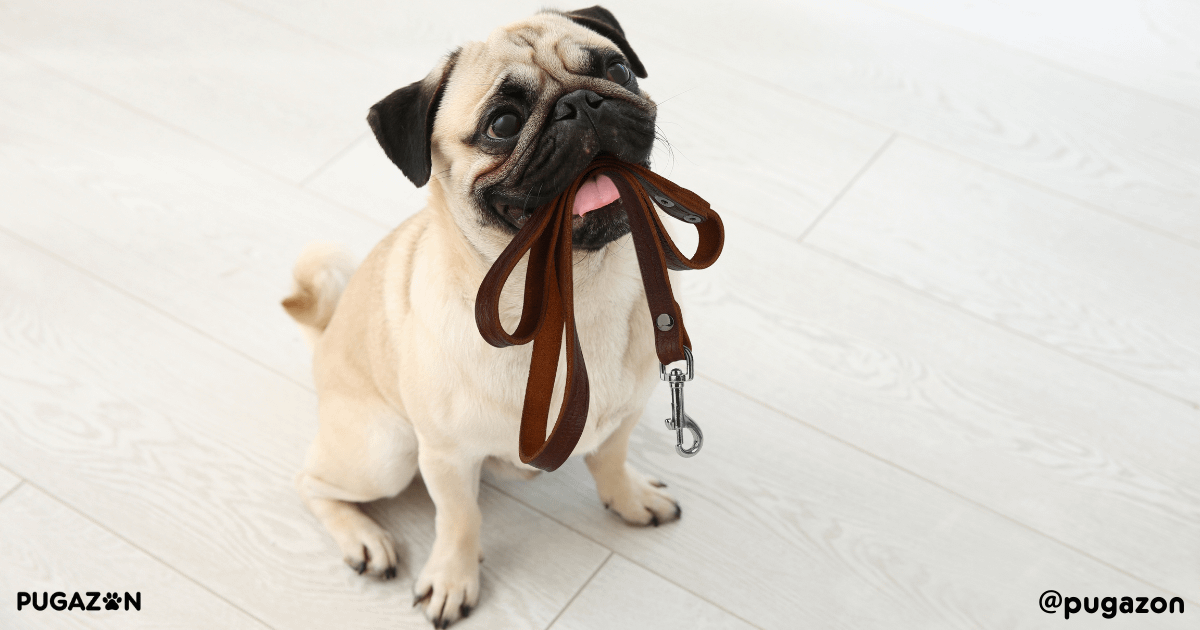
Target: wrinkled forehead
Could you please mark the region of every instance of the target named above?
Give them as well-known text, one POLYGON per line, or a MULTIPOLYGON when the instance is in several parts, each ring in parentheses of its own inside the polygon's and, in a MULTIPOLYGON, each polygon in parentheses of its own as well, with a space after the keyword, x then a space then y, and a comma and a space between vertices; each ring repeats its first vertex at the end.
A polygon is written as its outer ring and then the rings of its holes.
POLYGON ((620 51, 610 40, 559 15, 546 13, 494 30, 485 42, 472 42, 462 47, 454 70, 446 87, 449 102, 474 106, 484 101, 503 85, 520 85, 535 93, 549 93, 553 84, 572 83, 574 75, 593 74, 605 54, 620 51))

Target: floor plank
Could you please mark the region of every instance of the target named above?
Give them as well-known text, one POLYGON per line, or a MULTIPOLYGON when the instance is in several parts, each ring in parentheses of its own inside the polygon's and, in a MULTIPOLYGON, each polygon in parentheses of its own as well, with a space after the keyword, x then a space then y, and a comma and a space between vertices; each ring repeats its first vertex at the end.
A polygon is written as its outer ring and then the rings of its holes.
POLYGON ((1084 6, 1068 2, 1047 3, 1036 0, 979 0, 968 4, 946 0, 872 0, 877 3, 914 14, 940 24, 959 29, 1013 48, 1029 52, 1082 71, 1149 92, 1200 110, 1200 11, 1195 3, 1187 0, 1109 0, 1084 6))
POLYGON ((0 8, 0 39, 4 46, 206 141, 282 177, 299 182, 356 139, 367 128, 364 120, 369 106, 393 88, 393 80, 370 62, 341 48, 222 3, 203 0, 180 0, 167 11, 153 1, 50 0, 36 3, 7 3, 0 8))
MULTIPOLYGON (((334 544, 300 503, 291 483, 315 428, 315 396, 309 391, 6 236, 0 235, 0 390, 0 460, 22 476, 274 627, 424 627, 428 624, 411 606, 411 581, 428 554, 433 525, 433 507, 419 482, 395 500, 375 506, 402 542, 404 562, 398 579, 387 583, 361 578, 344 566, 334 544)), ((487 488, 480 496, 486 523, 483 550, 496 556, 484 564, 484 605, 465 627, 546 626, 607 556, 607 551, 487 488)))
POLYGON ((1200 405, 1200 292, 1195 290, 1200 271, 1200 250, 1137 228, 918 144, 897 140, 804 242, 1001 325, 1037 339, 1065 352, 1200 405))
MULTIPOLYGON (((702 186, 704 197, 722 211, 734 213, 794 236, 804 232, 886 140, 891 132, 798 98, 782 97, 736 71, 696 62, 695 56, 661 44, 653 20, 628 24, 629 37, 651 75, 638 83, 658 101, 658 130, 668 141, 657 143, 653 161, 656 170, 685 185, 702 186), (748 101, 758 108, 752 117, 745 114, 748 101)), ((413 6, 367 0, 354 3, 355 10, 322 2, 280 2, 273 0, 242 0, 238 2, 306 32, 319 33, 362 55, 387 60, 427 58, 430 68, 446 46, 462 44, 465 38, 482 38, 494 28, 537 12, 543 5, 537 2, 490 3, 467 2, 461 16, 450 20, 438 5, 413 6), (397 36, 411 28, 414 37, 397 36)), ((306 186, 351 207, 361 208, 375 216, 404 216, 422 207, 425 194, 415 190, 384 157, 372 139, 365 138, 319 174, 306 186), (379 209, 395 207, 401 212, 379 209)), ((393 80, 397 88, 424 75, 426 70, 393 80)), ((624 4, 605 4, 620 16, 625 9, 624 4)))
MULTIPOLYGON (((650 529, 623 526, 614 514, 603 520, 577 506, 597 500, 585 466, 572 460, 555 473, 527 483, 496 481, 496 485, 639 565, 761 628, 993 628, 1038 627, 1046 616, 1037 609, 1038 594, 1052 587, 1063 593, 1157 592, 1161 591, 947 491, 782 414, 733 393, 710 380, 701 378, 686 386, 688 411, 705 431, 706 444, 697 458, 682 459, 673 452, 673 434, 662 428, 668 397, 665 386, 657 392, 631 443, 633 465, 665 483, 684 508, 682 521, 650 529)), ((1022 479, 1010 481, 1010 491, 1030 491, 1022 479)), ((1175 550, 1195 559, 1190 542, 1175 550)), ((710 352, 700 374, 714 372, 710 352)), ((1185 627, 1182 618, 1161 621, 1185 627)), ((979 476, 959 466, 961 476, 979 476)))
POLYGON ((1193 406, 1161 395, 948 307, 736 220, 726 221, 731 238, 720 262, 702 273, 682 273, 689 334, 695 344, 697 371, 807 423, 1160 586, 1183 594, 1200 590, 1200 543, 1192 533, 1200 529, 1200 464, 1192 455, 1200 445, 1200 412, 1193 406))
MULTIPOLYGON (((217 628, 267 630, 265 625, 135 547, 27 484, 0 504, 0 588, 14 598, 16 592, 66 593, 68 599, 78 591, 85 606, 90 602, 86 592, 116 593, 123 598, 126 592, 140 595, 140 609, 96 610, 38 611, 28 604, 20 612, 9 606, 0 607, 0 626, 11 630, 60 628, 119 629, 206 629, 217 628)), ((94 604, 103 609, 102 598, 94 604)))
POLYGON ((292 263, 306 244, 315 240, 340 242, 361 257, 388 231, 383 225, 333 206, 292 186, 271 179, 207 146, 126 110, 17 58, 0 53, 0 79, 7 87, 0 95, 0 186, 5 190, 5 203, 0 204, 0 225, 91 272, 113 280, 125 291, 250 355, 267 359, 269 366, 301 383, 310 383, 310 352, 293 323, 278 303, 290 291, 292 263))
MULTIPOLYGON (((1200 246, 1200 151, 1200 114, 1022 55, 890 11, 853 2, 830 3, 813 0, 763 2, 746 11, 738 4, 709 0, 695 2, 666 19, 650 5, 627 8, 631 24, 656 24, 662 40, 681 52, 834 107, 1074 197, 1200 246)), ((761 124, 777 127, 789 124, 769 118, 761 124)))
POLYGON ((752 630, 752 626, 617 555, 613 555, 549 630, 623 630, 631 628, 654 628, 658 630, 752 630))
POLYGON ((547 6, 534 0, 512 0, 502 3, 479 0, 456 0, 450 4, 422 3, 398 3, 387 0, 350 0, 334 5, 318 0, 214 0, 267 18, 295 30, 327 41, 354 53, 361 58, 377 62, 382 69, 392 68, 396 89, 425 76, 440 57, 468 40, 484 40, 494 28, 531 15, 547 6))

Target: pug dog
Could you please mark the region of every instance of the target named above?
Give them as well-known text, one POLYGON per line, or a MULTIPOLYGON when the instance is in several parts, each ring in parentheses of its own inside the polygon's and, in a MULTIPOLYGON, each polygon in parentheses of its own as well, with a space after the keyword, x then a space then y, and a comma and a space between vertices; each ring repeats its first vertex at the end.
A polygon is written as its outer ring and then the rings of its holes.
MULTIPOLYGON (((385 237, 356 270, 347 256, 330 247, 309 247, 295 265, 296 291, 282 303, 312 341, 314 378, 319 396, 319 429, 297 483, 302 499, 335 539, 347 563, 357 572, 391 579, 396 574, 397 554, 393 536, 360 509, 360 504, 399 494, 419 470, 436 509, 436 538, 429 557, 414 583, 414 597, 435 627, 448 627, 478 603, 481 514, 477 501, 482 466, 532 477, 518 455, 518 432, 532 345, 498 349, 485 342, 475 326, 475 296, 486 272, 537 208, 556 197, 600 154, 647 166, 655 138, 656 105, 637 83, 648 75, 612 13, 598 6, 570 12, 547 11, 494 31, 486 41, 467 43, 447 56, 423 79, 398 90, 371 107, 367 120, 386 156, 417 186, 429 186, 428 205, 385 237)), ((590 381, 589 414, 574 455, 584 455, 603 505, 634 525, 659 525, 680 518, 681 508, 662 487, 626 463, 627 444, 658 377, 652 325, 627 219, 614 184, 604 176, 587 181, 576 197, 572 222, 575 318, 590 381)), ((520 264, 501 295, 500 318, 511 331, 520 317, 525 268, 520 264)), ((564 381, 565 361, 559 361, 558 384, 564 381)), ((559 390, 550 409, 562 404, 559 390)))

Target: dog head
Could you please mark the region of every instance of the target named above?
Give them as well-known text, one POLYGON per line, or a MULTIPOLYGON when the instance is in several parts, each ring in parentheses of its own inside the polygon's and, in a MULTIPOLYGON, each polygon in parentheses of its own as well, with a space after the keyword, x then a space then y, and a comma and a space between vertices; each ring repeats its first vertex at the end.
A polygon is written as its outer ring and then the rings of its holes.
MULTIPOLYGON (((599 6, 565 13, 550 10, 494 31, 485 42, 472 42, 448 55, 426 78, 394 92, 372 107, 367 119, 385 153, 417 187, 429 183, 468 240, 486 253, 498 253, 538 207, 559 195, 600 153, 647 166, 655 136, 655 105, 636 81, 648 75, 612 13, 599 6)), ((603 179, 587 183, 576 198, 572 243, 577 250, 597 250, 630 232, 628 221, 611 183, 603 179)))

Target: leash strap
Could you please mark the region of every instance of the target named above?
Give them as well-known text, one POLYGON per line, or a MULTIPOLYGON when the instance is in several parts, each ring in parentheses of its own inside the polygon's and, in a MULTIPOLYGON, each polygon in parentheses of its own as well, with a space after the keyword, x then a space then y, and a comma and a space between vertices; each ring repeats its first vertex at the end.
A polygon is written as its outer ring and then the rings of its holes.
POLYGON ((704 199, 643 167, 604 156, 596 160, 557 198, 536 210, 491 267, 479 288, 475 310, 477 326, 485 341, 498 348, 533 342, 533 354, 522 411, 519 446, 521 462, 552 472, 570 456, 584 429, 588 411, 589 389, 586 366, 575 328, 573 301, 572 252, 572 210, 577 191, 592 175, 607 175, 616 186, 629 222, 654 330, 656 352, 662 366, 685 359, 691 367, 690 343, 666 270, 704 269, 717 260, 723 248, 724 234, 722 220, 704 199), (513 334, 504 331, 499 319, 499 302, 503 286, 522 257, 529 254, 521 318, 513 334), (675 245, 654 208, 655 204, 671 217, 695 225, 699 236, 696 254, 687 258, 675 245), (565 391, 559 414, 548 437, 546 428, 560 352, 565 337, 568 344, 565 391))

